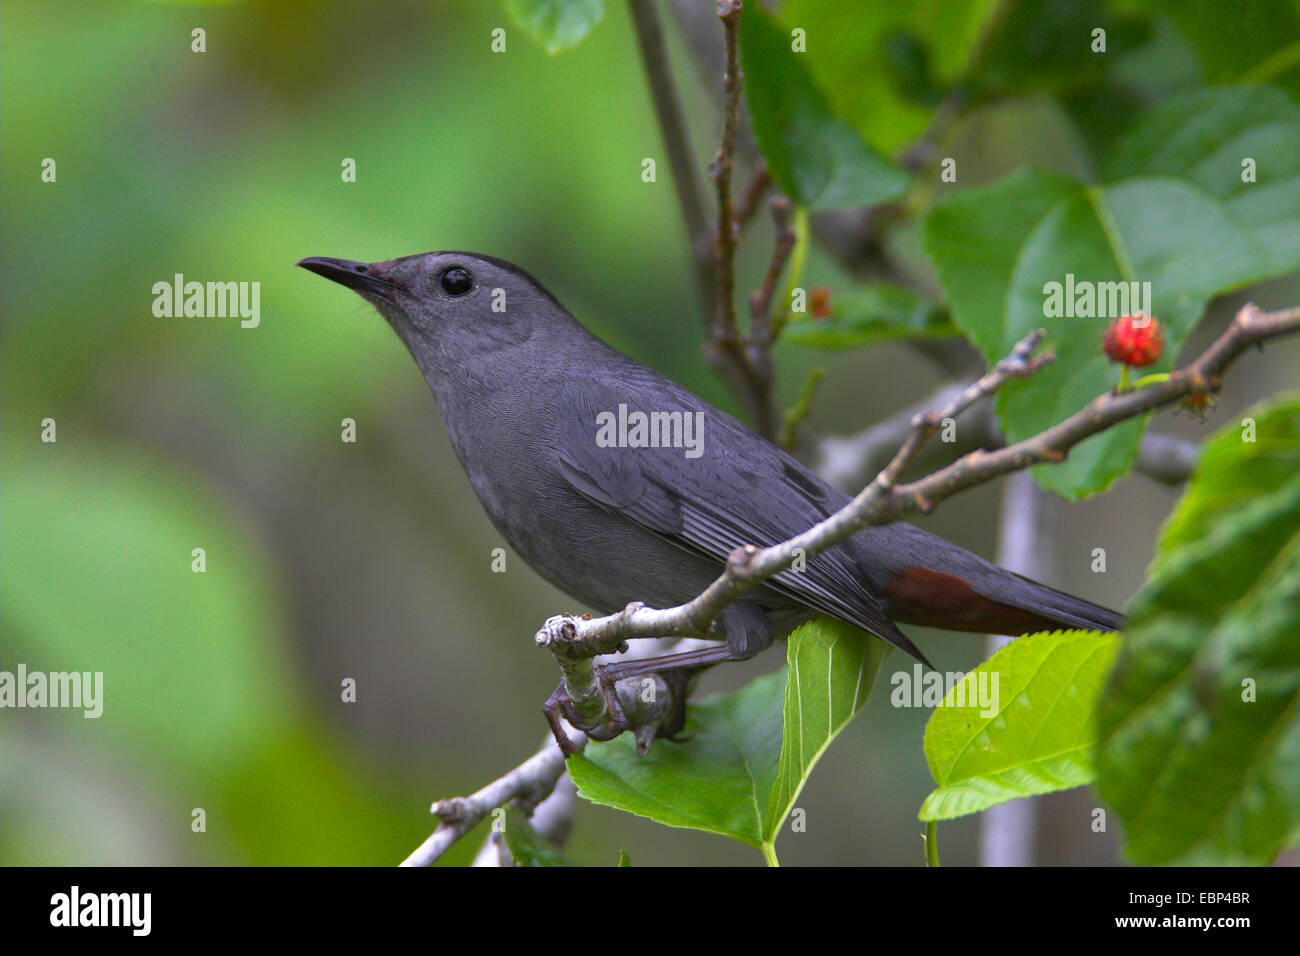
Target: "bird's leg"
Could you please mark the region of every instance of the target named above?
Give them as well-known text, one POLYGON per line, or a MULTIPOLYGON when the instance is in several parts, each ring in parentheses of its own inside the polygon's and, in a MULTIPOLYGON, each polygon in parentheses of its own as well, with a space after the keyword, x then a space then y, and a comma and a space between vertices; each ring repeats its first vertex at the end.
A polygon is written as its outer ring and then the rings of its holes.
MULTIPOLYGON (((686 723, 686 704, 690 681, 697 674, 717 664, 736 660, 735 656, 726 643, 721 643, 715 646, 651 658, 598 665, 597 675, 608 699, 618 699, 617 684, 622 681, 654 674, 663 680, 671 694, 672 713, 665 719, 661 718, 653 736, 665 738, 672 742, 681 742, 688 738, 679 736, 686 723)), ((647 736, 643 743, 647 749, 651 738, 647 736)), ((621 729, 630 729, 624 718, 621 729)))
POLYGON ((609 740, 632 728, 618 693, 618 682, 656 674, 663 680, 671 694, 672 711, 668 719, 660 719, 655 735, 677 743, 683 740, 679 735, 685 723, 687 695, 690 679, 698 673, 716 664, 734 660, 735 656, 724 643, 716 646, 652 658, 596 665, 596 672, 606 704, 607 719, 598 725, 584 726, 562 682, 546 701, 543 710, 557 743, 567 758, 572 752, 561 724, 562 718, 594 740, 609 740))
POLYGON ((609 740, 632 728, 621 701, 617 686, 619 682, 653 674, 662 678, 672 695, 671 719, 660 721, 654 735, 678 742, 685 738, 678 737, 685 723, 687 691, 691 678, 708 667, 736 659, 724 643, 717 646, 645 659, 596 665, 596 672, 606 704, 607 719, 598 725, 584 726, 562 681, 544 704, 544 713, 557 744, 567 759, 573 751, 561 723, 562 718, 594 740, 609 740))
POLYGON ((629 725, 616 692, 612 692, 605 684, 601 683, 609 719, 602 724, 588 727, 582 724, 581 718, 567 692, 565 684, 562 680, 544 703, 543 712, 556 743, 566 760, 575 752, 563 725, 563 721, 582 731, 592 739, 601 741, 611 739, 628 729, 629 725))
POLYGON ((544 702, 543 712, 557 745, 565 759, 572 756, 574 752, 567 733, 564 728, 562 721, 567 718, 573 706, 568 699, 563 680, 544 702))
POLYGON ((692 675, 717 664, 732 661, 735 657, 724 642, 715 646, 656 657, 596 665, 602 679, 614 683, 629 678, 672 670, 683 669, 692 675))

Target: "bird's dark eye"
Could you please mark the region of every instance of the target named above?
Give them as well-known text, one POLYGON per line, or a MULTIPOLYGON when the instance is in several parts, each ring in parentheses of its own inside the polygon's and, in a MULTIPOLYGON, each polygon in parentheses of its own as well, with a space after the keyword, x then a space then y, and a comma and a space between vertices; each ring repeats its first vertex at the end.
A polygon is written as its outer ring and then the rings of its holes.
POLYGON ((443 291, 452 296, 460 296, 469 292, 473 286, 473 278, 469 271, 459 266, 454 266, 441 273, 440 284, 443 291))

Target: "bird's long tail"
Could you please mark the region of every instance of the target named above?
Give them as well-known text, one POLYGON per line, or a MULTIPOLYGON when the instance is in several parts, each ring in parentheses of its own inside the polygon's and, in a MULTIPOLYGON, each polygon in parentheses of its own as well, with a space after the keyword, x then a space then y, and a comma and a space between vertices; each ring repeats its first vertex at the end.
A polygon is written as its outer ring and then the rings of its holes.
POLYGON ((876 590, 886 601, 889 614, 896 621, 951 630, 1009 635, 1013 636, 1045 630, 1070 629, 1120 630, 1125 616, 1104 607, 1047 586, 993 564, 945 540, 902 522, 878 528, 877 540, 864 541, 871 553, 859 553, 858 564, 869 566, 876 590))

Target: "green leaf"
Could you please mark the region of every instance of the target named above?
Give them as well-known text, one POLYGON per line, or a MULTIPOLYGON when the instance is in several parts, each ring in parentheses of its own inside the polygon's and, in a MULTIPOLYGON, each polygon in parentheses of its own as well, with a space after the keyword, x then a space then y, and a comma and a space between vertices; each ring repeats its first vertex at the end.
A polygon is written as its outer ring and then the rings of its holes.
POLYGON ((506 0, 506 8, 510 16, 536 42, 552 55, 577 45, 603 17, 605 10, 605 0, 506 0))
POLYGON ((1181 178, 1221 201, 1233 220, 1252 238, 1254 254, 1261 257, 1269 274, 1280 274, 1295 268, 1300 259, 1300 108, 1283 91, 1263 85, 1196 90, 1167 100, 1143 114, 1141 121, 1118 142, 1106 168, 1106 177, 1113 181, 1157 170, 1181 178), (1255 161, 1255 180, 1243 182, 1243 159, 1255 161))
POLYGON ((799 627, 788 639, 784 723, 779 770, 768 801, 763 826, 764 841, 770 848, 811 774, 813 768, 840 731, 867 702, 877 673, 890 647, 881 640, 836 619, 820 617, 799 627))
POLYGON ((905 148, 922 135, 933 114, 933 103, 916 97, 918 93, 931 93, 931 86, 947 89, 964 73, 982 25, 996 6, 983 0, 927 0, 906 4, 884 4, 876 0, 786 0, 780 6, 781 23, 787 28, 805 29, 809 48, 805 62, 818 87, 825 93, 833 113, 853 124, 867 142, 890 155, 905 148), (919 90, 899 68, 897 44, 900 38, 917 46, 926 60, 919 90))
POLYGON ((568 759, 568 770, 581 796, 595 803, 634 813, 673 827, 697 829, 730 837, 761 849, 763 842, 763 815, 777 770, 781 736, 783 671, 759 678, 737 693, 712 697, 690 708, 687 732, 694 735, 681 744, 658 742, 644 758, 636 756, 632 734, 625 734, 608 743, 590 743, 585 752, 568 759))
POLYGON ((507 849, 516 866, 523 867, 561 867, 570 865, 556 847, 533 827, 525 814, 515 806, 507 806, 505 814, 505 825, 502 835, 507 849))
POLYGON ((1166 526, 1148 583, 1135 600, 1124 648, 1100 710, 1099 789, 1124 823, 1127 855, 1143 864, 1268 864, 1300 831, 1300 614, 1300 396, 1296 393, 1246 412, 1256 423, 1256 441, 1249 443, 1236 423, 1221 431, 1207 447, 1186 492, 1166 526))
POLYGON ((770 862, 775 860, 774 840, 818 760, 838 733, 866 701, 888 646, 865 633, 830 618, 818 618, 796 629, 788 639, 786 670, 759 678, 737 693, 713 697, 691 708, 687 731, 693 735, 682 744, 657 744, 645 758, 637 757, 630 733, 605 744, 594 743, 568 761, 568 769, 580 795, 593 802, 647 817, 669 826, 696 829, 727 836, 760 849, 770 862))
POLYGON ((830 317, 818 318, 806 314, 787 324, 782 333, 782 339, 798 345, 837 350, 856 348, 883 341, 905 339, 949 337, 960 334, 943 308, 904 287, 888 283, 868 283, 832 299, 830 317))
POLYGON ((1095 708, 1120 642, 1117 635, 1086 631, 1060 631, 1024 636, 1003 647, 951 689, 927 723, 924 741, 925 756, 938 787, 926 798, 918 817, 924 821, 947 819, 982 811, 1008 800, 1081 786, 1094 780, 1095 708))
POLYGON ((793 52, 790 34, 757 5, 747 6, 741 19, 740 50, 745 79, 745 91, 754 133, 774 181, 797 204, 811 210, 839 209, 875 205, 903 194, 910 182, 909 175, 866 145, 852 125, 834 114, 804 63, 808 54, 793 52))
POLYGON ((617 866, 621 868, 626 867, 631 867, 631 863, 630 858, 626 851, 620 848, 617 866))
MULTIPOLYGON (((1035 170, 1023 170, 987 186, 961 192, 929 212, 922 229, 924 248, 934 261, 957 326, 970 336, 990 363, 997 361, 1031 328, 1046 328, 1042 349, 1054 351, 1058 360, 1027 381, 1013 382, 998 393, 999 424, 1012 442, 1024 439, 1070 415, 1115 384, 1117 374, 1100 350, 1100 339, 1113 312, 1137 311, 1136 306, 1094 308, 1093 317, 1048 315, 1053 282, 1068 300, 1067 283, 1151 282, 1152 310, 1164 327, 1165 348, 1153 371, 1166 370, 1214 295, 1300 268, 1300 161, 1280 146, 1297 139, 1296 108, 1265 87, 1181 99, 1169 110, 1148 112, 1118 150, 1111 167, 1115 181, 1094 186, 1035 170), (1269 159, 1269 173, 1254 184, 1242 185, 1239 143, 1248 143, 1269 159), (1251 117, 1238 127, 1227 121, 1213 130, 1226 130, 1217 150, 1197 119, 1206 108, 1222 119, 1239 110, 1251 117), (1271 113, 1278 119, 1271 124, 1254 121, 1271 113)), ((1127 471, 1135 457, 1145 420, 1134 420, 1076 446, 1066 464, 1033 469, 1038 483, 1067 497, 1083 497, 1105 489, 1127 471)))
POLYGON ((1253 417, 1259 408, 1245 412, 1235 423, 1227 426, 1202 448, 1198 458, 1192 494, 1185 494, 1163 527, 1157 549, 1160 559, 1213 534, 1223 515, 1233 512, 1263 495, 1287 485, 1300 471, 1300 417, 1287 414, 1292 398, 1278 398, 1265 423, 1253 417), (1256 441, 1243 441, 1247 427, 1253 427, 1256 441), (1251 426, 1242 424, 1251 419, 1251 426))

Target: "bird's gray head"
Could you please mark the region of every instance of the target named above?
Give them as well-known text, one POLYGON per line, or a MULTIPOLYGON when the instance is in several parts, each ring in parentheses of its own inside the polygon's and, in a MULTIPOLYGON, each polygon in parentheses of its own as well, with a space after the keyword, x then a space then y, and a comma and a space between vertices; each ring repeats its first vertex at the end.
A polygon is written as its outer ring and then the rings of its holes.
POLYGON ((463 363, 468 357, 518 345, 537 335, 550 342, 581 331, 574 318, 534 279, 515 265, 493 257, 462 251, 441 251, 370 263, 323 257, 305 258, 296 264, 354 290, 376 307, 400 336, 426 373, 453 360, 463 363))

